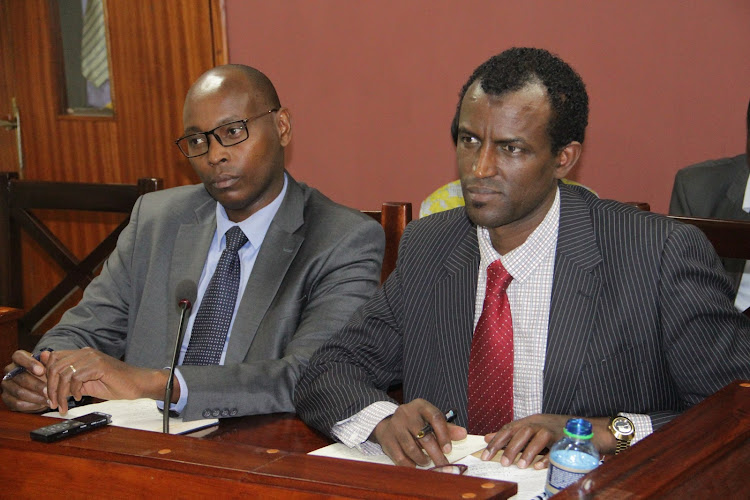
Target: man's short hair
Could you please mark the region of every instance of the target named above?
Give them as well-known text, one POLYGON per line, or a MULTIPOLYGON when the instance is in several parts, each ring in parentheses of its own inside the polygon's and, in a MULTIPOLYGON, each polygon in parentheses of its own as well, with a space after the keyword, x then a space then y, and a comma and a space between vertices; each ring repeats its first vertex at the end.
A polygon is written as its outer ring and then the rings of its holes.
POLYGON ((588 123, 588 97, 585 86, 580 76, 566 63, 558 57, 543 49, 514 47, 490 58, 475 70, 461 89, 456 111, 451 127, 452 140, 457 143, 459 118, 462 101, 467 90, 478 79, 482 89, 485 93, 496 96, 509 92, 519 90, 528 84, 538 83, 546 88, 552 111, 548 127, 548 131, 553 152, 557 152, 572 141, 583 143, 586 127, 588 123))

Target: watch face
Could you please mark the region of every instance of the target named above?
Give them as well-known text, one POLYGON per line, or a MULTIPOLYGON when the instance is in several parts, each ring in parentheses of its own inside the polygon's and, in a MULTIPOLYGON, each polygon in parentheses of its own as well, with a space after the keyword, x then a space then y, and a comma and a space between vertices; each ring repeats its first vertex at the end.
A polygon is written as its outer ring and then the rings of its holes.
POLYGON ((624 417, 618 417, 613 419, 611 425, 614 430, 618 433, 624 436, 627 436, 634 433, 634 428, 632 422, 628 419, 624 417))

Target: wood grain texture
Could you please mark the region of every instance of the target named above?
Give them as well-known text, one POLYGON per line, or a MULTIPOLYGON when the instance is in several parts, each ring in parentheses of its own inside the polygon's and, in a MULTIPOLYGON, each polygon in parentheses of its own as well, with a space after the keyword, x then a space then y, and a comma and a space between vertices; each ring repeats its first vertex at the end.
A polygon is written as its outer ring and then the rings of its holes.
MULTIPOLYGON (((65 483, 67 497, 90 497, 92 490, 109 498, 132 498, 135 491, 139 497, 151 498, 167 492, 170 499, 205 496, 213 498, 238 498, 248 495, 252 498, 477 498, 507 498, 516 491, 516 484, 453 476, 426 471, 310 456, 283 450, 287 438, 281 435, 273 452, 258 446, 246 435, 244 439, 224 440, 167 435, 113 427, 102 428, 77 437, 52 444, 30 441, 29 430, 51 423, 47 418, 10 412, 2 408, 0 412, 0 459, 7 463, 24 463, 23 475, 14 467, 3 467, 0 471, 0 480, 18 496, 26 497, 42 491, 51 491, 65 483)), ((311 432, 297 419, 300 433, 311 432)), ((257 417, 244 417, 236 420, 252 420, 257 417)))
MULTIPOLYGON (((57 16, 49 0, 0 0, 0 44, 2 76, 0 83, 0 119, 10 112, 10 97, 16 97, 21 112, 25 179, 107 183, 133 183, 140 177, 161 177, 167 187, 199 182, 188 163, 172 142, 182 134, 182 103, 189 86, 202 73, 215 65, 228 62, 222 0, 107 0, 106 5, 110 61, 111 86, 115 111, 112 117, 71 115, 65 113, 61 73, 62 64, 57 16)), ((87 254, 122 220, 122 216, 69 213, 63 214, 36 214, 78 258, 87 254)), ((24 236, 22 243, 26 255, 21 270, 25 277, 24 306, 37 302, 62 278, 62 272, 42 254, 32 241, 24 236)), ((0 160, 4 163, 1 170, 16 170, 15 141, 12 134, 0 130, 0 160)))
POLYGON ((607 498, 739 498, 747 495, 747 466, 750 455, 750 381, 736 381, 692 408, 628 450, 610 459, 573 485, 562 491, 555 498, 565 499, 602 497, 607 498))

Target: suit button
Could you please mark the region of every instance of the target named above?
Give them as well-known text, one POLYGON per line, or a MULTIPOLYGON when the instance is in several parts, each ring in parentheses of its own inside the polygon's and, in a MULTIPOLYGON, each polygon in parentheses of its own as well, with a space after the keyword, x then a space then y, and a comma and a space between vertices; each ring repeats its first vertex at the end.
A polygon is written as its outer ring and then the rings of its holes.
POLYGON ((234 417, 235 416, 238 414, 238 410, 235 408, 234 408, 230 410, 230 416, 234 417))
POLYGON ((221 417, 229 417, 230 412, 229 411, 229 410, 225 408, 221 412, 221 417))
POLYGON ((217 408, 212 411, 212 416, 216 418, 218 418, 220 415, 220 410, 217 408))
POLYGON ((202 412, 202 416, 205 418, 210 418, 211 416, 211 411, 210 409, 206 409, 202 412))

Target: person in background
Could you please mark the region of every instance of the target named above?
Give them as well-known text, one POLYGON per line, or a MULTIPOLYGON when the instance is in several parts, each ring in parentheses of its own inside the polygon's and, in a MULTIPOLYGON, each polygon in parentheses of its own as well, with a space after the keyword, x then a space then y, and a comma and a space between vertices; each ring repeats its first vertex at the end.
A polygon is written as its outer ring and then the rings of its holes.
POLYGON ((67 412, 67 398, 88 395, 104 399, 162 398, 179 323, 178 301, 184 297, 194 302, 174 378, 173 408, 186 420, 293 411, 292 392, 312 353, 378 288, 385 240, 381 226, 369 217, 333 202, 316 190, 294 180, 285 169, 285 148, 293 138, 290 111, 282 106, 272 83, 262 72, 244 65, 223 65, 205 72, 191 87, 184 102, 184 134, 176 143, 203 183, 146 194, 136 202, 129 223, 99 276, 86 288, 82 301, 63 316, 60 323, 43 335, 34 352, 48 348, 36 362, 27 351, 16 351, 5 373, 19 366, 28 371, 2 383, 4 403, 13 410, 35 412, 50 408, 67 412))
MULTIPOLYGON (((668 212, 672 215, 750 221, 750 102, 749 100, 746 118, 746 153, 734 157, 710 160, 683 168, 676 174, 668 212)), ((750 262, 739 259, 722 259, 723 263, 733 282, 736 295, 734 304, 738 310, 744 311, 750 308, 750 262)))
MULTIPOLYGON (((594 443, 601 453, 612 453, 639 440, 735 379, 750 378, 750 319, 740 314, 731 304, 731 285, 710 242, 698 228, 615 201, 600 199, 585 188, 561 183, 580 157, 588 115, 588 97, 582 78, 565 62, 541 48, 512 48, 486 61, 475 70, 462 89, 451 129, 456 146, 456 160, 466 206, 413 221, 403 233, 396 270, 350 322, 314 355, 294 394, 298 414, 310 425, 344 443, 368 453, 385 453, 398 465, 446 464, 452 441, 470 434, 484 434, 487 445, 481 459, 489 460, 504 448, 501 464, 527 467, 535 457, 561 438, 568 418, 585 417, 593 423, 594 443), (402 382, 403 405, 388 396, 387 388, 402 382), (444 413, 456 409, 455 424, 447 424, 444 413), (426 423, 435 431, 420 434, 426 423)), ((549 463, 547 455, 533 466, 541 469, 549 463)))

